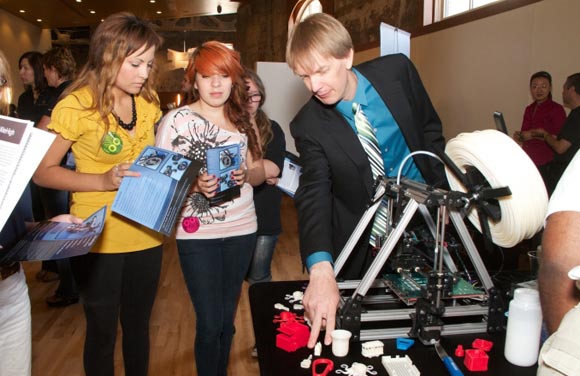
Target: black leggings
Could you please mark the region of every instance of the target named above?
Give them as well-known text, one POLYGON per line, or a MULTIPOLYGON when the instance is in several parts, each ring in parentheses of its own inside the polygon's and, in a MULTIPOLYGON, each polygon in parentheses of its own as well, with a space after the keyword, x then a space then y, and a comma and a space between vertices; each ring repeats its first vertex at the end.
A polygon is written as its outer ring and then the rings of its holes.
POLYGON ((87 376, 114 376, 114 357, 118 320, 120 319, 123 336, 123 354, 126 376, 147 376, 149 357, 149 321, 157 289, 161 269, 162 245, 141 251, 117 254, 104 254, 90 253, 84 256, 71 258, 74 273, 78 286, 86 317, 86 336, 84 350, 84 369, 87 376))

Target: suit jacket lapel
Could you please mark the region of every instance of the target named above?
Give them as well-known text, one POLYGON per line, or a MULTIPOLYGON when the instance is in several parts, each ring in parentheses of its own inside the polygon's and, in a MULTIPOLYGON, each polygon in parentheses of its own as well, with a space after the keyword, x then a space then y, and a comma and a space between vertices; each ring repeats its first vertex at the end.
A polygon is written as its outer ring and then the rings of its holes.
POLYGON ((369 197, 373 195, 372 189, 373 185, 372 173, 369 164, 367 155, 362 146, 357 136, 351 127, 341 114, 336 109, 330 109, 325 112, 325 120, 322 124, 323 129, 335 142, 344 154, 349 157, 360 177, 363 181, 369 197))

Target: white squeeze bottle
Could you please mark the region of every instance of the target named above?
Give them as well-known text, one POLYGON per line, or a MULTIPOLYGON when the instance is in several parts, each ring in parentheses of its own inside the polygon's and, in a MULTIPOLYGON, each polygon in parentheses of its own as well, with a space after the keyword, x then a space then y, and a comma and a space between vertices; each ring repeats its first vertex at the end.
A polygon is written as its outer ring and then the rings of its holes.
POLYGON ((514 296, 509 305, 509 309, 504 354, 506 359, 511 363, 518 366, 531 366, 535 364, 538 358, 542 323, 542 315, 538 290, 526 288, 519 288, 514 291, 514 296))

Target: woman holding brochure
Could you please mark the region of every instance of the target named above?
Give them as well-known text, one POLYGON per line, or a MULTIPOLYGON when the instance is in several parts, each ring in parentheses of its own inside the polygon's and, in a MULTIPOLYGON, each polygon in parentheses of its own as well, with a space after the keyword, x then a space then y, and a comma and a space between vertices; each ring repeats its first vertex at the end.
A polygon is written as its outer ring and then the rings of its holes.
POLYGON ((261 145, 264 155, 263 159, 266 181, 262 184, 254 188, 254 201, 258 222, 257 240, 250 268, 246 277, 249 283, 266 282, 271 280, 271 261, 279 235, 282 231, 280 216, 280 207, 282 196, 282 191, 276 187, 284 162, 286 144, 284 134, 278 123, 268 118, 262 107, 266 99, 265 88, 259 76, 254 71, 247 69, 246 74, 246 82, 248 93, 247 107, 253 123, 258 129, 261 141, 261 145))
POLYGON ((84 352, 84 367, 86 375, 114 375, 113 361, 118 321, 120 320, 123 333, 123 355, 126 375, 146 375, 148 371, 149 349, 149 320, 159 280, 162 254, 162 235, 110 211, 116 192, 124 177, 138 177, 137 173, 128 170, 131 163, 146 146, 154 144, 154 126, 161 116, 158 98, 153 88, 154 56, 162 41, 150 24, 129 13, 116 13, 104 20, 96 29, 91 39, 88 61, 76 79, 64 93, 64 98, 54 107, 48 128, 58 135, 33 178, 39 185, 56 189, 73 191, 71 213, 84 219, 102 206, 107 204, 107 215, 103 233, 89 254, 71 259, 73 269, 84 308, 87 325, 84 352), (71 147, 76 163, 76 171, 61 167, 60 161, 71 147))
POLYGON ((208 199, 214 197, 219 183, 217 176, 208 174, 204 167, 186 201, 177 225, 176 237, 181 266, 196 314, 195 358, 198 374, 206 376, 226 375, 229 354, 232 340, 235 311, 241 286, 249 266, 256 239, 257 222, 253 201, 253 186, 261 184, 265 177, 259 138, 251 123, 246 107, 246 86, 243 79, 243 69, 239 61, 239 54, 218 42, 212 41, 203 44, 194 51, 192 67, 188 72, 193 86, 193 102, 189 105, 171 111, 162 119, 157 136, 157 146, 178 152, 207 166, 206 151, 218 147, 239 145, 240 152, 238 156, 224 155, 224 162, 240 158, 242 167, 232 172, 233 181, 240 187, 240 196, 231 200, 211 206, 208 199))

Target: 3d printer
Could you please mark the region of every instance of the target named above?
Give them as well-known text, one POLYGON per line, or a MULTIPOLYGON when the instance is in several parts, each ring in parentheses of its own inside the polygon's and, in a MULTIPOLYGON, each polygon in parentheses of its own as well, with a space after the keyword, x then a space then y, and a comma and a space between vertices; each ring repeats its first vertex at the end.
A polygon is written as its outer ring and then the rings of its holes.
POLYGON ((463 218, 468 217, 485 238, 503 247, 510 247, 535 234, 541 228, 547 204, 547 196, 541 177, 525 153, 509 137, 494 130, 486 130, 461 135, 449 141, 445 151, 436 156, 444 163, 451 190, 435 189, 425 184, 403 178, 378 178, 373 199, 335 262, 335 277, 339 273, 367 226, 373 218, 382 200, 386 200, 388 207, 387 236, 362 280, 338 282, 342 297, 337 314, 337 326, 353 332, 353 340, 373 340, 408 336, 417 338, 425 344, 436 343, 441 335, 503 331, 505 327, 504 302, 493 283, 463 218), (424 220, 423 227, 409 228, 410 223, 416 214, 424 220), (454 225, 454 232, 460 241, 449 235, 448 225, 454 225), (465 266, 466 261, 471 264, 473 273, 465 266))

